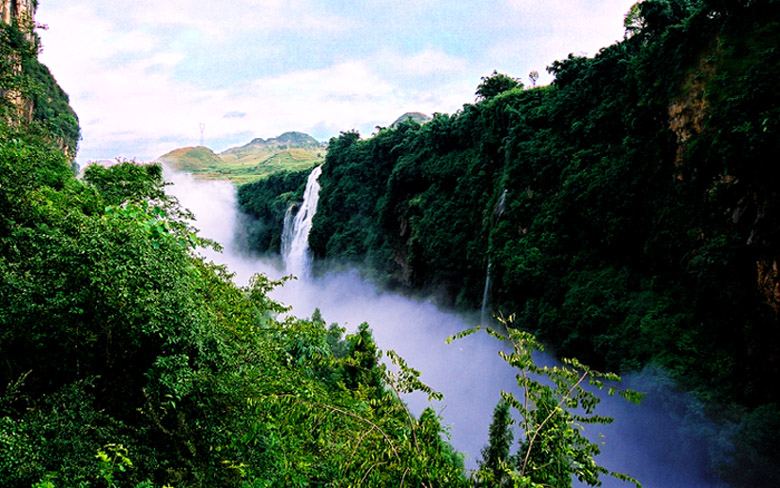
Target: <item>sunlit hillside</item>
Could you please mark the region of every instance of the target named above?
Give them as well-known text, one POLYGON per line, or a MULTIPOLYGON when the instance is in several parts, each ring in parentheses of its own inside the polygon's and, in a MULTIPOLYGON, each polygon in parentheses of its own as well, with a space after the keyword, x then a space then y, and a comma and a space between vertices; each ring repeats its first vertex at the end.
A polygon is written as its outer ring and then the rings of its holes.
POLYGON ((280 171, 294 171, 307 170, 323 162, 326 151, 324 145, 307 134, 295 132, 287 132, 278 137, 265 140, 258 138, 243 146, 229 149, 219 154, 204 146, 188 147, 176 149, 160 157, 158 161, 179 170, 193 174, 197 179, 215 179, 228 180, 237 184, 250 183, 280 171))

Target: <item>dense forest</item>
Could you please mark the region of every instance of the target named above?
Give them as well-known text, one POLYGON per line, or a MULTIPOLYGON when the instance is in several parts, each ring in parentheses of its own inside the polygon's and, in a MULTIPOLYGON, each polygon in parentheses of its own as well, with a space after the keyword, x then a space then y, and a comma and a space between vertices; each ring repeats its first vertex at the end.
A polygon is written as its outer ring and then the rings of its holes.
MULTIPOLYGON (((517 314, 514 325, 539 337, 563 356, 575 356, 595 366, 631 372, 651 363, 662 367, 711 406, 710 414, 720 422, 724 431, 736 442, 730 460, 719 465, 724 478, 735 486, 777 486, 780 482, 780 397, 775 386, 780 355, 780 301, 778 191, 780 96, 776 86, 780 76, 780 2, 773 0, 648 0, 634 5, 625 18, 625 38, 591 58, 572 55, 547 67, 555 80, 548 86, 525 88, 519 78, 493 72, 476 89, 476 101, 454 114, 438 114, 422 125, 412 121, 381 130, 366 140, 352 130, 330 140, 320 181, 321 193, 308 244, 323 270, 343 261, 363 267, 370 277, 390 287, 436 296, 439 300, 465 310, 477 310, 485 300, 494 314, 517 314)), ((300 194, 305 175, 289 174, 241 188, 242 207, 257 218, 254 246, 261 251, 276 251, 285 210, 300 194)))
MULTIPOLYGON (((593 371, 573 359, 560 367, 536 367, 530 353, 541 347, 532 336, 514 330, 493 336, 512 345, 505 359, 520 370, 526 399, 503 395, 479 472, 465 473, 462 456, 453 450, 435 412, 430 407, 415 418, 400 397, 416 390, 437 398, 441 396, 419 380, 419 373, 390 350, 383 360, 367 323, 349 335, 335 323, 328 327, 317 310, 309 320, 289 316, 286 308, 268 298, 269 290, 283 284, 257 274, 247 287, 235 286, 228 270, 201 258, 199 248, 218 245, 198 237, 191 223, 192 215, 165 192, 161 165, 123 162, 111 166, 91 165, 77 178, 73 158, 79 138, 78 120, 50 72, 36 61, 38 40, 30 23, 15 20, 9 25, 0 23, 0 456, 0 485, 7 487, 93 487, 436 486, 571 486, 573 477, 595 486, 604 474, 630 481, 628 475, 610 473, 595 462, 598 446, 582 436, 577 424, 608 422, 594 410, 599 400, 582 385, 603 386, 617 377, 593 371), (515 450, 509 443, 509 406, 521 415, 525 433, 515 450)), ((624 390, 621 395, 634 402, 641 396, 624 390)))
POLYGON ((286 309, 266 296, 275 283, 258 275, 246 289, 234 286, 226 269, 202 260, 195 247, 210 244, 198 238, 190 226, 189 213, 165 194, 161 166, 127 162, 110 167, 89 166, 81 180, 75 178, 71 162, 78 139, 78 124, 65 95, 36 59, 36 38, 26 25, 2 25, 2 117, 0 121, 0 452, 0 485, 7 487, 299 486, 410 485, 465 486, 462 460, 443 439, 438 418, 430 409, 414 419, 399 399, 399 392, 422 390, 434 395, 398 357, 395 373, 386 369, 366 323, 347 337, 335 323, 329 327, 316 315, 309 320, 280 316, 286 309))

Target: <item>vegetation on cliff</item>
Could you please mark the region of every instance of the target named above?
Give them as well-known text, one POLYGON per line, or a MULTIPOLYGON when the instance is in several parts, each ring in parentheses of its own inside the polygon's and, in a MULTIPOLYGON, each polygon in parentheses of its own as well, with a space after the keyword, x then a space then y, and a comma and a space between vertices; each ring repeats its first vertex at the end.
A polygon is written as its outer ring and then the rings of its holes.
MULTIPOLYGON (((268 292, 279 284, 257 275, 247 287, 236 287, 226 269, 204 260, 197 249, 214 244, 200 239, 190 225, 190 214, 165 193, 161 166, 125 162, 108 167, 92 164, 78 181, 71 170, 71 146, 63 145, 63 126, 56 123, 73 112, 61 106, 67 99, 38 104, 44 119, 33 120, 17 109, 34 93, 59 92, 52 78, 29 70, 9 75, 0 70, 1 79, 16 82, 5 94, 11 98, 0 124, 0 453, 0 485, 7 487, 103 487, 418 486, 469 486, 461 457, 453 451, 436 414, 429 408, 414 418, 399 397, 415 391, 441 396, 419 381, 419 374, 391 351, 386 355, 394 367, 387 367, 366 323, 347 336, 335 323, 327 327, 318 311, 309 320, 286 316, 287 309, 268 298, 268 292)), ((561 415, 534 428, 532 445, 546 449, 547 441, 575 431, 578 417, 561 415)), ((594 484, 605 471, 592 462, 593 447, 577 442, 564 444, 585 464, 570 471, 594 484)), ((579 395, 549 390, 547 407, 591 408, 579 395)), ((534 473, 517 470, 524 486, 531 486, 552 470, 533 463, 534 473)), ((295 188, 296 175, 278 175, 281 187, 295 188)), ((4 50, 21 60, 20 46, 2 44, 4 50)), ((559 486, 568 486, 572 480, 559 476, 559 486)))
POLYGON ((70 106, 68 96, 58 85, 48 69, 36 60, 39 47, 39 38, 33 29, 34 23, 26 16, 21 19, 13 18, 10 25, 0 21, 0 117, 12 123, 34 124, 43 130, 47 137, 54 140, 70 157, 75 156, 80 136, 80 131, 77 116, 70 106))
POLYGON ((719 420, 738 424, 736 438, 755 455, 740 468, 723 474, 738 486, 773 486, 780 478, 777 450, 761 447, 778 423, 780 396, 772 385, 780 372, 780 301, 777 172, 772 168, 780 156, 777 39, 780 35, 779 1, 648 0, 634 6, 626 19, 626 38, 591 58, 571 56, 548 67, 556 79, 551 86, 523 90, 512 77, 493 73, 476 89, 479 101, 452 115, 438 114, 423 126, 409 121, 364 140, 351 131, 331 140, 322 175, 319 207, 310 236, 311 250, 321 260, 346 260, 367 266, 375 277, 390 285, 431 292, 461 308, 474 309, 481 305, 488 268, 492 281, 488 304, 494 311, 518 314, 516 324, 554 346, 559 354, 577 357, 595 366, 629 371, 650 363, 660 364, 712 405, 726 403, 719 420), (766 421, 761 427, 753 421, 759 411, 766 421))

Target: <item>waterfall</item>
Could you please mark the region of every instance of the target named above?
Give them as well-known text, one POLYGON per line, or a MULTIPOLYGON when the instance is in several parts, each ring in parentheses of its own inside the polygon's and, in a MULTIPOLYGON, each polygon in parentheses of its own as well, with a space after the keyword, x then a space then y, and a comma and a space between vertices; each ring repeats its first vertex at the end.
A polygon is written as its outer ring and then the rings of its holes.
MULTIPOLYGON (((491 262, 489 258, 488 261, 485 281, 480 316, 480 325, 486 325, 490 319, 489 303, 491 279, 490 280, 491 262)), ((495 209, 494 214, 496 217, 496 222, 504 212, 506 203, 507 189, 504 189, 500 196, 495 209)))
MULTIPOLYGON (((371 324, 377 345, 383 350, 394 349, 412 366, 422 371, 421 380, 445 395, 445 402, 433 405, 451 428, 452 446, 468 455, 464 461, 467 469, 476 469, 481 449, 488 441, 490 415, 503 389, 521 395, 515 376, 517 372, 496 354, 497 342, 484 334, 474 334, 448 346, 444 339, 474 325, 450 313, 440 310, 430 301, 420 302, 379 288, 363 280, 357 270, 328 273, 318 282, 300 280, 272 290, 271 298, 293 307, 295 316, 310 316, 317 307, 330 324, 335 322, 354 330, 362 321, 371 324)), ((623 401, 618 397, 602 397, 603 413, 616 417, 613 424, 599 426, 592 439, 601 443, 600 462, 611 470, 631 473, 647 488, 674 486, 702 488, 719 488, 724 485, 712 481, 709 460, 711 432, 728 432, 729 426, 703 424, 702 408, 691 395, 682 395, 673 382, 658 369, 650 368, 625 378, 625 387, 650 393, 640 407, 623 401), (596 439, 595 434, 605 434, 605 439, 596 439), (693 426, 685 423, 695 418, 693 426)), ((191 176, 164 169, 166 181, 176 183, 166 187, 166 192, 177 197, 182 204, 193 211, 203 235, 224 245, 224 253, 208 254, 208 259, 227 266, 245 285, 254 273, 261 272, 275 280, 280 275, 273 262, 247 255, 230 244, 236 227, 240 224, 234 185, 224 181, 196 181, 191 176)), ((403 394, 412 414, 418 415, 431 404, 426 393, 403 394)), ((293 221, 301 206, 299 201, 290 208, 286 228, 292 243, 293 221)), ((625 488, 627 484, 605 477, 604 487, 625 488)), ((541 365, 554 365, 553 360, 540 354, 541 365)), ((486 281, 490 280, 489 264, 486 281)))
POLYGON ((490 260, 488 260, 485 283, 483 294, 481 310, 480 315, 480 325, 486 326, 490 318, 490 312, 488 308, 488 304, 490 291, 490 272, 491 264, 490 260))
POLYGON ((293 220, 292 216, 294 205, 289 208, 285 216, 282 240, 282 252, 286 273, 294 275, 301 279, 309 277, 311 272, 310 267, 311 260, 308 243, 308 237, 317 208, 320 187, 317 181, 322 171, 321 166, 317 166, 310 174, 307 181, 303 200, 293 220))
POLYGON ((496 206, 495 215, 499 218, 503 213, 505 209, 506 201, 507 189, 504 189, 502 193, 496 206))
POLYGON ((292 239, 293 241, 294 227, 294 221, 296 212, 300 205, 298 201, 288 206, 286 210, 283 222, 283 229, 281 239, 281 255, 286 261, 286 257, 290 254, 292 239))

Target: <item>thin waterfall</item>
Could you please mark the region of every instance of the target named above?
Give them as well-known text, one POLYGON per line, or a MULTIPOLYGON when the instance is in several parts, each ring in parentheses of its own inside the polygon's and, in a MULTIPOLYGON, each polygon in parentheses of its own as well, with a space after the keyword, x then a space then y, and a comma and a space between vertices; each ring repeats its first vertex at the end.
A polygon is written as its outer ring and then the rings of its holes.
POLYGON ((488 305, 490 290, 490 272, 491 264, 490 260, 488 260, 485 283, 483 294, 481 310, 480 315, 480 325, 487 325, 490 318, 490 310, 488 309, 488 305))
POLYGON ((506 201, 507 189, 504 189, 502 193, 496 206, 496 210, 495 213, 497 218, 499 218, 503 213, 505 209, 506 201))
MULTIPOLYGON (((491 269, 491 261, 488 259, 484 289, 480 314, 480 325, 486 325, 490 318, 490 312, 489 305, 491 281, 490 277, 491 269)), ((500 218, 504 211, 506 203, 507 189, 504 189, 496 205, 495 211, 496 221, 500 218)))
POLYGON ((286 210, 283 222, 283 230, 281 238, 281 255, 286 262, 286 258, 290 253, 291 245, 294 233, 294 221, 295 215, 300 206, 300 202, 295 202, 288 206, 286 210))
POLYGON ((289 207, 285 216, 282 240, 282 250, 286 273, 294 275, 301 279, 311 277, 311 258, 308 243, 308 237, 312 225, 312 221, 317 209, 320 187, 318 180, 323 168, 317 165, 308 177, 303 200, 293 220, 293 206, 289 207))

